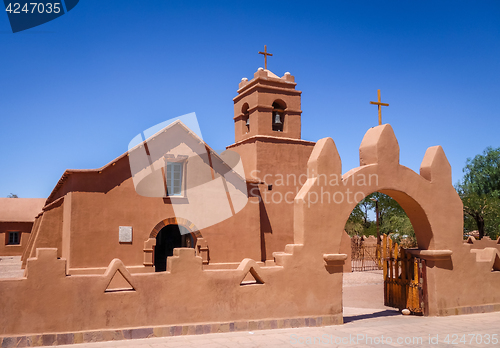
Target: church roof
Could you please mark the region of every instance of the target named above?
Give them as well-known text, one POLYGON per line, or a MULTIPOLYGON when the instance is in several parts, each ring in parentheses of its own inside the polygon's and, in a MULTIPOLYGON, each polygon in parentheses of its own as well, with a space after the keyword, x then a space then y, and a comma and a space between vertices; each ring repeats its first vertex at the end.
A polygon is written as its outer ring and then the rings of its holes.
MULTIPOLYGON (((218 160, 239 178, 245 180, 236 172, 225 163, 216 152, 211 148, 195 133, 179 120, 175 121, 140 143, 102 167, 95 169, 67 169, 63 174, 47 199, 46 203, 49 204, 54 202, 66 194, 66 192, 62 193, 59 191, 72 174, 100 174, 104 172, 109 168, 110 168, 120 161, 125 160, 129 161, 129 154, 155 138, 160 136, 163 132, 171 131, 175 128, 181 128, 190 136, 200 143, 203 143, 213 158, 218 160)), ((69 191, 78 191, 78 188, 74 187, 69 191)))
POLYGON ((0 222, 33 222, 36 216, 41 212, 46 200, 45 198, 0 198, 0 222))

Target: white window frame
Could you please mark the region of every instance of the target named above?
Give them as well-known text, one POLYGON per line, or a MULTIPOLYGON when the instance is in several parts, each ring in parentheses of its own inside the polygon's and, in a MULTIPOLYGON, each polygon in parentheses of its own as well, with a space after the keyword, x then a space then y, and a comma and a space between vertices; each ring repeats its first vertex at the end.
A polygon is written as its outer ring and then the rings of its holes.
POLYGON ((184 162, 171 161, 167 161, 165 167, 165 179, 167 186, 167 191, 166 193, 167 197, 182 197, 184 194, 183 186, 184 184, 184 162), (178 174, 179 179, 176 179, 175 174, 178 174), (179 180, 179 183, 176 183, 176 180, 179 180), (171 169, 169 171, 169 165, 171 169))

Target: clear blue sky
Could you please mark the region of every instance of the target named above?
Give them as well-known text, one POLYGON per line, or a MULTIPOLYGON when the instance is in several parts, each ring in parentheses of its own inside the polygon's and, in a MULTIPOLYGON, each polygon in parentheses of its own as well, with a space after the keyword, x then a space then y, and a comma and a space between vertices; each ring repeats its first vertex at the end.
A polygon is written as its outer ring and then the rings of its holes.
POLYGON ((23 32, 12 34, 6 13, 0 15, 1 78, 0 83, 0 198, 14 192, 21 197, 47 197, 66 168, 87 169, 100 167, 126 151, 129 143, 137 134, 165 120, 196 111, 205 142, 217 150, 234 142, 233 99, 242 76, 251 78, 258 67, 263 66, 263 57, 257 53, 265 44, 273 55, 268 62, 269 69, 280 76, 288 71, 295 77, 302 94, 302 137, 312 141, 332 136, 343 160, 343 173, 359 164, 358 149, 364 133, 377 123, 377 107, 369 104, 381 88, 383 101, 391 104, 383 110, 383 121, 393 126, 401 148, 401 163, 417 171, 427 147, 442 145, 453 168, 453 182, 460 180, 466 159, 480 153, 488 146, 500 147, 500 1, 255 1, 242 3, 238 1, 114 1, 82 0, 72 11, 56 20, 23 32))

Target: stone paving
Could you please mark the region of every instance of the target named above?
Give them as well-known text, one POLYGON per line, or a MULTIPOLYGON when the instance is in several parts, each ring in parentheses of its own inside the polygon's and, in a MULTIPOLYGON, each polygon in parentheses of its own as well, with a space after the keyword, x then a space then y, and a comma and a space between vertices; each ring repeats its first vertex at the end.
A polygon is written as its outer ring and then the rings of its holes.
MULTIPOLYGON (((398 311, 383 305, 383 280, 381 271, 370 271, 344 274, 344 325, 278 329, 164 337, 89 343, 57 346, 58 347, 89 348, 120 347, 148 347, 152 348, 169 347, 243 348, 250 347, 412 347, 500 347, 500 312, 443 317, 402 316, 398 311)), ((19 260, 3 258, 0 262, 0 277, 17 277, 21 274, 19 260)))
POLYGON ((500 347, 500 313, 475 314, 459 316, 441 317, 428 317, 406 316, 384 310, 375 313, 356 316, 346 317, 346 323, 342 325, 310 328, 279 329, 243 332, 238 332, 172 337, 89 343, 57 347, 90 348, 119 347, 148 347, 152 348, 169 347, 237 348, 264 347, 415 347, 500 347))

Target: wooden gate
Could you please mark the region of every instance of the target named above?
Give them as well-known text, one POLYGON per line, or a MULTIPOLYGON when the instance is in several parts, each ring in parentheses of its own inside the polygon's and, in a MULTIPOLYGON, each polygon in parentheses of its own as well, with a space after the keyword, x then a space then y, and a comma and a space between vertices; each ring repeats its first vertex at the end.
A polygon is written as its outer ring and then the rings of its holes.
POLYGON ((395 243, 385 234, 382 241, 383 245, 382 249, 384 284, 384 305, 397 308, 400 310, 405 309, 409 309, 411 313, 421 315, 425 314, 426 293, 425 278, 426 280, 425 260, 419 258, 412 255, 395 243))

